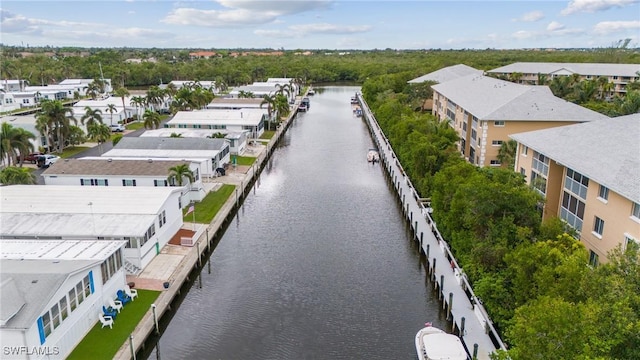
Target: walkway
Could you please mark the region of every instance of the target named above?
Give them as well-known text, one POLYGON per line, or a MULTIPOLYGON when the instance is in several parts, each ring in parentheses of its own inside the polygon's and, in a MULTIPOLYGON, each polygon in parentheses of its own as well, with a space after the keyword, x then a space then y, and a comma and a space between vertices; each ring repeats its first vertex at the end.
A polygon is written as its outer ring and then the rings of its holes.
POLYGON ((461 329, 464 319, 464 331, 461 337, 472 356, 477 345, 477 359, 489 359, 489 354, 497 350, 489 334, 493 327, 484 309, 481 304, 473 304, 467 292, 471 293, 471 298, 474 298, 470 285, 450 253, 448 246, 439 233, 435 224, 423 205, 419 201, 419 196, 404 171, 388 141, 379 126, 368 106, 360 94, 358 96, 364 110, 364 117, 368 123, 382 159, 382 163, 392 181, 402 203, 403 211, 410 222, 413 231, 427 257, 429 270, 445 306, 450 312, 453 323, 457 329, 461 329), (456 270, 452 270, 451 261, 453 261, 456 270))

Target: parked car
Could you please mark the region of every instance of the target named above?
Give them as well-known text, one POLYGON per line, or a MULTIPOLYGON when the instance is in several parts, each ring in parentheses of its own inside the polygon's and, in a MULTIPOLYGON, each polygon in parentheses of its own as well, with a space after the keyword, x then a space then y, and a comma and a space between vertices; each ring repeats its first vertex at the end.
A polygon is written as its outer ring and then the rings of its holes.
POLYGON ((33 164, 35 164, 37 160, 38 156, 44 155, 45 154, 38 152, 34 152, 36 153, 31 153, 25 156, 24 158, 24 162, 29 162, 33 164))
POLYGON ((125 128, 125 127, 120 124, 111 124, 110 127, 111 131, 114 132, 124 132, 125 128))
POLYGON ((37 161, 37 166, 40 168, 47 168, 53 164, 60 159, 60 157, 55 155, 49 154, 44 154, 46 155, 42 155, 38 156, 37 161))

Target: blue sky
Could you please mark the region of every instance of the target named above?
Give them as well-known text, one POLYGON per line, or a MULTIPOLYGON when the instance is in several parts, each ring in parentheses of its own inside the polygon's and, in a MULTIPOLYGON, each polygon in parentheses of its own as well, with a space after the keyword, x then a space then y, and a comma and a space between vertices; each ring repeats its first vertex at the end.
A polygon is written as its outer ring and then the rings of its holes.
POLYGON ((502 1, 439 1, 319 0, 315 1, 231 0, 184 1, 146 0, 60 1, 2 0, 0 12, 1 42, 6 45, 103 47, 217 48, 352 49, 431 49, 483 49, 607 47, 622 39, 631 38, 630 47, 640 47, 640 0, 502 1))

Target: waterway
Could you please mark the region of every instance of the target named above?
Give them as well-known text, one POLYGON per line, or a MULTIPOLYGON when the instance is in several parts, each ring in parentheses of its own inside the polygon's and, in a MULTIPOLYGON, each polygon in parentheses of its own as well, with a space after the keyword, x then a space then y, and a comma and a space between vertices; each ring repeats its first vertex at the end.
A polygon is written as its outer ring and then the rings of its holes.
POLYGON ((349 99, 360 88, 343 86, 317 88, 309 112, 298 114, 236 216, 209 257, 211 273, 205 265, 199 279, 193 283, 148 358, 168 359, 415 359, 414 335, 427 321, 445 329, 447 324, 431 285, 416 243, 411 237, 393 192, 379 164, 372 165, 366 161, 366 153, 373 143, 364 122, 353 115, 349 99))

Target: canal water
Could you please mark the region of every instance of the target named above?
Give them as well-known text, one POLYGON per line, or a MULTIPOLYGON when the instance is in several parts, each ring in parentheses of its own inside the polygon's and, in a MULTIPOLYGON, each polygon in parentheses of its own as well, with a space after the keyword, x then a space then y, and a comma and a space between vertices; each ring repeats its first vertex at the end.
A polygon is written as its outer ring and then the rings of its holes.
POLYGON ((199 279, 191 286, 148 358, 182 359, 415 359, 414 335, 428 321, 441 328, 447 325, 429 281, 416 243, 412 240, 393 193, 379 164, 372 165, 366 161, 367 152, 373 143, 364 122, 353 115, 350 99, 359 87, 320 87, 311 99, 310 111, 297 116, 239 211, 209 258, 211 273, 205 265, 199 279))

